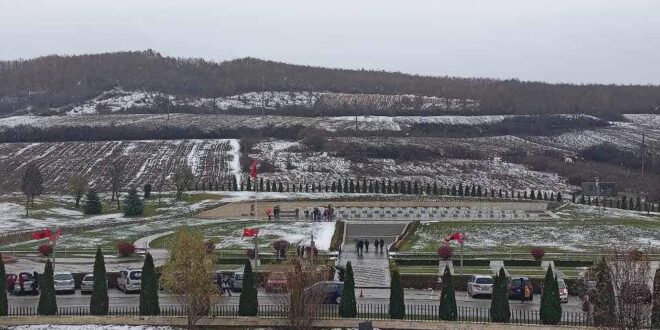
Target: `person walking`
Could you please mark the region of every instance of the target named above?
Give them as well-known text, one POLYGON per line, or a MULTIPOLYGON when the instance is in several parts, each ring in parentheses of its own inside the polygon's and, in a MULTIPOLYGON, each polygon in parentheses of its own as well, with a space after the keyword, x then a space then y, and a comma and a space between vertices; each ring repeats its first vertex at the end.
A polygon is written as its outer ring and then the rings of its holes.
POLYGON ((358 255, 362 255, 362 251, 364 246, 364 243, 361 238, 358 242, 358 255))
POLYGON ((36 272, 37 271, 33 272, 33 278, 32 291, 37 292, 39 287, 38 277, 38 273, 36 272))
POLYGON ((385 243, 383 239, 384 238, 381 238, 379 243, 380 249, 381 254, 383 252, 383 248, 385 243))
POLYGON ((221 282, 221 294, 222 294, 226 291, 229 297, 230 295, 231 297, 231 289, 230 291, 228 276, 226 275, 224 275, 221 282))
POLYGON ((520 298, 522 303, 525 303, 525 290, 526 286, 523 278, 520 278, 520 283, 519 292, 520 298))
POLYGON ((368 254, 369 250, 369 247, 370 243, 368 239, 365 239, 365 250, 368 254))
POLYGON ((379 246, 379 242, 377 238, 375 239, 374 240, 374 252, 376 252, 377 254, 379 246))

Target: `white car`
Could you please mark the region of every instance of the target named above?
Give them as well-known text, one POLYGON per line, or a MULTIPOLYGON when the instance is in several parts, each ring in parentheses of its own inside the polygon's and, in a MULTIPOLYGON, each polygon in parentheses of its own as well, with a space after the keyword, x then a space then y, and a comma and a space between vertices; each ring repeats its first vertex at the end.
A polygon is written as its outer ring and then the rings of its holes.
POLYGON ((557 280, 559 291, 560 302, 563 303, 567 303, 568 301, 568 295, 569 295, 567 286, 564 280, 562 279, 557 279, 557 280))
POLYGON ((141 289, 141 285, 142 269, 127 269, 120 271, 119 276, 117 280, 117 288, 125 293, 134 292, 139 292, 141 289))
POLYGON ((467 291, 469 295, 473 298, 478 295, 492 295, 493 290, 493 286, 494 280, 492 276, 488 275, 473 275, 469 277, 467 284, 467 291))
POLYGON ((56 272, 54 275, 54 287, 56 293, 67 293, 71 294, 75 293, 75 282, 72 273, 68 272, 56 272))
MULTIPOLYGON (((83 278, 81 284, 81 292, 82 294, 87 293, 92 293, 93 291, 94 283, 94 279, 93 274, 86 274, 83 278)), ((108 280, 106 278, 106 289, 108 284, 108 280)))

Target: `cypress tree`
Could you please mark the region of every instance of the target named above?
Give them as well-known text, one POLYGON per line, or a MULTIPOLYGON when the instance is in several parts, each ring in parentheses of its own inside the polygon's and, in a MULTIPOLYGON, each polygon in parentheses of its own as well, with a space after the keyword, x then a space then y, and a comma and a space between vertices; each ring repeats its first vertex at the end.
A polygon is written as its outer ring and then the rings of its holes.
POLYGON ((437 182, 434 182, 433 189, 433 195, 438 195, 439 193, 438 189, 437 182))
POLYGON ((107 290, 106 270, 105 269, 104 258, 100 246, 97 249, 93 271, 93 290, 90 302, 90 315, 107 315, 109 308, 109 304, 107 290))
POLYGON ((556 198, 556 199, 558 202, 562 202, 563 200, 562 201, 562 196, 561 192, 558 192, 556 198))
POLYGON ((83 210, 84 214, 98 214, 102 212, 102 204, 98 195, 95 191, 91 190, 86 193, 85 198, 83 205, 83 210))
POLYGON ((597 293, 592 302, 593 308, 593 315, 594 325, 607 327, 616 323, 616 302, 609 268, 604 258, 595 266, 597 289, 597 293))
POLYGON ((418 195, 420 193, 418 183, 416 180, 414 183, 413 192, 413 194, 418 195))
POLYGON ((562 313, 562 309, 559 294, 557 279, 554 274, 551 265, 547 268, 540 305, 540 317, 542 324, 551 325, 556 325, 561 321, 562 313))
POLYGON ((636 209, 637 211, 641 211, 641 202, 639 194, 637 197, 636 204, 636 209))
POLYGON ((627 210, 627 204, 628 206, 627 202, 626 197, 624 194, 621 199, 621 208, 625 210, 626 208, 627 210))
POLYGON ((535 199, 535 192, 532 188, 530 194, 530 199, 533 200, 535 199))
POLYGON ((628 199, 629 203, 628 208, 630 210, 634 210, 635 208, 633 200, 633 198, 632 197, 628 199))
POLYGON ((501 198, 503 197, 502 190, 500 187, 498 197, 501 198))
POLYGON ((580 204, 584 205, 586 204, 586 200, 584 195, 581 195, 580 202, 580 204))
POLYGON ((252 189, 251 180, 252 179, 248 178, 246 184, 246 189, 247 191, 251 191, 252 189))
POLYGON ((393 193, 392 192, 392 183, 390 179, 388 179, 387 192, 389 194, 393 193))
POLYGON ((258 307, 257 284, 255 274, 252 269, 251 263, 249 259, 246 259, 244 267, 242 288, 239 300, 239 310, 238 312, 239 316, 256 316, 258 313, 258 307))
MULTIPOLYGON (((523 198, 525 199, 529 199, 528 198, 527 190, 525 190, 523 194, 523 198)), ((532 192, 533 194, 533 191, 532 192)))
MULTIPOLYGON (((348 179, 344 179, 344 193, 349 193, 350 189, 349 191, 349 186, 348 179)), ((352 183, 352 180, 351 181, 352 183)))
POLYGON ((479 197, 482 197, 483 195, 482 191, 482 187, 480 186, 477 187, 477 191, 476 195, 479 197))
POLYGON ((457 189, 455 185, 453 185, 452 188, 451 194, 452 196, 456 196, 457 194, 457 189))
POLYGON ((6 273, 4 264, 2 259, 2 255, 0 253, 0 279, 4 279, 0 281, 0 316, 8 316, 8 302, 7 295, 6 278, 6 273))
POLYGON ((375 184, 380 186, 379 189, 380 187, 380 192, 385 193, 386 191, 386 186, 385 179, 382 179, 380 183, 379 184, 377 180, 375 184))
POLYGON ((362 188, 361 192, 366 194, 367 190, 366 178, 363 178, 362 184, 362 188))
POLYGON ((139 307, 140 311, 140 315, 159 315, 160 311, 158 293, 158 278, 156 274, 153 259, 150 253, 147 252, 142 270, 140 298, 140 303, 139 307))
POLYGON ((660 329, 660 269, 658 269, 655 274, 653 284, 653 300, 651 320, 651 325, 653 329, 660 329))
POLYGON ((448 266, 446 266, 444 272, 442 279, 443 287, 441 293, 439 311, 439 317, 441 320, 452 321, 457 321, 457 308, 455 296, 455 289, 452 275, 450 271, 448 266))
POLYGON ((571 194, 571 201, 572 203, 576 203, 576 198, 575 194, 571 194))
POLYGON ((259 181, 259 191, 262 192, 264 191, 264 185, 263 178, 260 178, 259 181))
MULTIPOLYGON (((380 193, 385 191, 381 191, 381 187, 379 183, 376 180, 375 189, 375 193, 380 193)), ((372 189, 372 187, 369 188, 372 189)), ((373 189, 372 192, 374 192, 373 189)))
MULTIPOLYGON (((373 181, 369 181, 369 185, 368 190, 369 193, 374 193, 374 190, 373 181)), ((379 193, 380 193, 380 188, 378 182, 376 184, 376 192, 379 193)))
POLYGON ((460 184, 459 182, 458 191, 459 196, 463 196, 464 192, 462 181, 460 184))
POLYGON ((126 196, 124 200, 124 216, 138 216, 143 214, 144 210, 144 206, 143 202, 137 192, 136 188, 131 188, 126 196))
POLYGON ((57 305, 54 285, 53 272, 53 267, 49 258, 46 262, 44 272, 40 283, 41 289, 37 310, 38 315, 43 316, 56 315, 58 310, 57 305))
POLYGON ((234 191, 238 191, 238 185, 236 176, 232 176, 233 180, 232 181, 232 190, 234 191))
POLYGON ((279 181, 278 184, 278 190, 280 193, 284 192, 283 186, 281 181, 279 181))
POLYGON ((392 192, 393 193, 395 194, 398 193, 398 183, 396 182, 394 182, 392 192))
POLYGON ((357 312, 355 292, 355 287, 354 276, 351 262, 348 260, 346 267, 346 275, 344 281, 344 285, 342 293, 342 298, 339 307, 339 313, 340 317, 349 318, 354 318, 357 316, 357 312))
POLYGON ((394 268, 391 272, 390 298, 389 301, 389 315, 391 319, 405 319, 405 313, 404 292, 403 287, 398 269, 394 268))
POLYGON ((337 191, 336 183, 333 181, 331 185, 331 190, 333 193, 337 191))
POLYGON ((470 191, 470 186, 468 185, 465 186, 465 191, 463 195, 466 196, 470 196, 471 192, 470 191))
MULTIPOLYGON (((547 201, 548 200, 548 196, 547 192, 544 192, 543 195, 543 199, 547 201)), ((554 195, 553 198, 554 200, 554 195)))
POLYGON ((425 192, 426 195, 431 195, 432 193, 431 187, 429 182, 428 184, 427 182, 425 192))
POLYGON ((510 319, 511 315, 508 298, 508 280, 504 268, 501 268, 499 274, 494 277, 493 292, 491 300, 490 315, 492 322, 499 323, 508 323, 510 319))
POLYGON ((478 196, 477 195, 477 191, 476 188, 474 184, 472 184, 470 191, 470 195, 474 197, 478 196))

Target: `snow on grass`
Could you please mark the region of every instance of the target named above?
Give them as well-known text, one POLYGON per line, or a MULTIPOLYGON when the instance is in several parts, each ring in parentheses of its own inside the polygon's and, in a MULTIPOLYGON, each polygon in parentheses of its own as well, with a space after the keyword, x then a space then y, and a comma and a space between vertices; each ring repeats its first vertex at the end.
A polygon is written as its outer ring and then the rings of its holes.
POLYGON ((118 325, 97 325, 89 324, 87 325, 26 325, 7 327, 7 329, 14 330, 174 330, 175 328, 163 326, 140 326, 118 325))
POLYGON ((464 247, 468 251, 501 252, 515 251, 526 252, 530 248, 536 246, 566 251, 599 251, 615 245, 635 246, 641 248, 649 247, 660 248, 660 232, 656 229, 654 224, 634 223, 622 219, 622 221, 585 222, 579 221, 558 221, 554 223, 545 222, 541 223, 459 223, 445 222, 423 223, 410 240, 409 251, 421 251, 432 252, 436 251, 440 243, 440 237, 445 237, 456 230, 465 233, 467 240, 464 247))
POLYGON ((216 240, 216 249, 231 248, 250 248, 254 246, 254 241, 251 239, 245 239, 241 237, 243 228, 250 227, 255 227, 259 228, 259 232, 258 245, 263 248, 267 248, 271 247, 272 242, 279 239, 285 240, 294 245, 302 244, 309 245, 313 234, 316 247, 320 250, 325 250, 329 249, 335 226, 335 222, 323 222, 319 223, 301 222, 270 222, 266 223, 260 222, 256 223, 251 222, 245 223, 220 224, 203 230, 205 236, 216 240))

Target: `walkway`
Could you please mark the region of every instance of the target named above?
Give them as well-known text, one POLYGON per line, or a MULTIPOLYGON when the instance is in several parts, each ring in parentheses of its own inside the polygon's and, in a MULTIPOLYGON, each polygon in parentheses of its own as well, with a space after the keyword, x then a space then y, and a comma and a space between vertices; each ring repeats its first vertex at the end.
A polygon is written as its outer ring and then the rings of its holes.
POLYGON ((356 288, 389 288, 390 284, 389 263, 387 251, 386 247, 394 241, 395 237, 401 233, 405 227, 406 222, 400 222, 388 221, 384 223, 380 221, 347 221, 345 229, 344 242, 342 250, 342 255, 339 261, 343 266, 350 260, 353 268, 356 288), (365 250, 362 255, 358 255, 355 248, 355 243, 360 239, 365 239, 370 241, 370 246, 369 253, 365 250), (386 246, 381 253, 375 251, 373 243, 376 239, 380 240, 382 237, 386 246))

